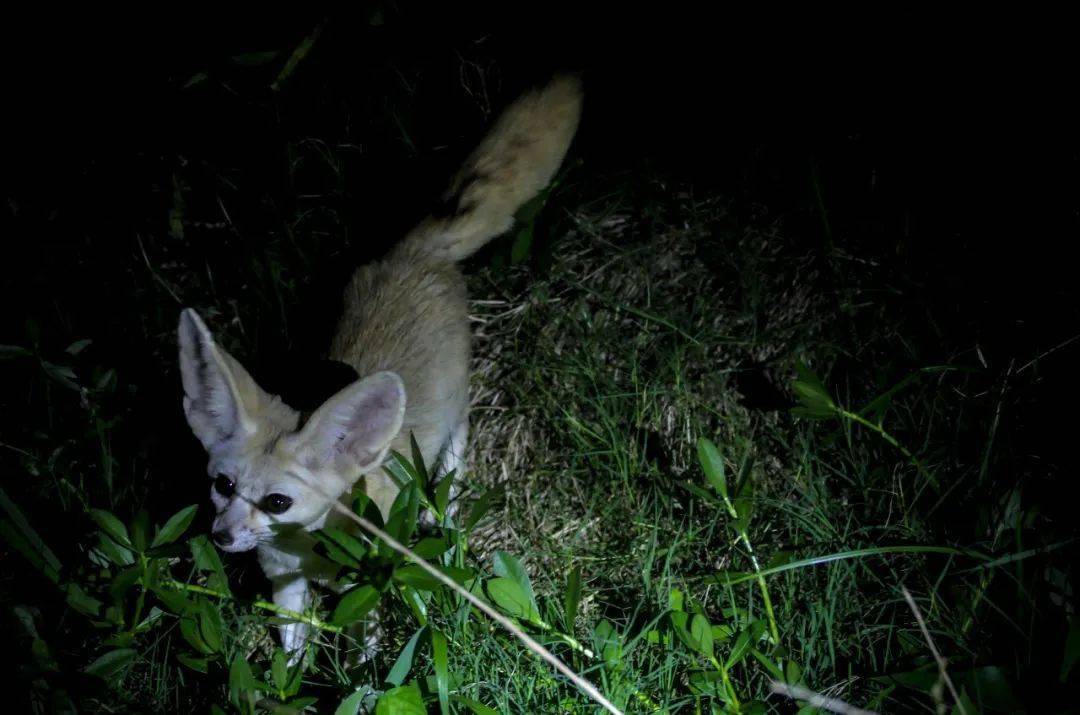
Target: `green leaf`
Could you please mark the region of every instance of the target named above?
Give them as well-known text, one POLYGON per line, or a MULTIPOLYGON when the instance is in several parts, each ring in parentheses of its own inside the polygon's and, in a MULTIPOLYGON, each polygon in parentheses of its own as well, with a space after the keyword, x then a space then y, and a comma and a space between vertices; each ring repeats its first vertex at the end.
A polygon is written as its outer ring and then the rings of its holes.
POLYGON ((219 555, 215 547, 213 547, 206 535, 199 535, 189 541, 189 547, 197 569, 206 572, 216 572, 223 571, 223 565, 219 555))
POLYGON ((215 651, 206 642, 201 633, 196 615, 186 615, 180 618, 179 623, 180 631, 182 636, 195 650, 204 655, 212 655, 215 651))
MULTIPOLYGON (((696 695, 702 695, 719 698, 726 703, 729 702, 729 697, 721 680, 721 672, 714 670, 704 671, 697 670, 689 672, 687 680, 690 686, 690 691, 696 695)), ((720 712, 734 712, 729 709, 720 712)))
POLYGON ((255 678, 247 662, 241 653, 237 651, 230 666, 229 677, 230 699, 235 705, 239 706, 242 695, 256 691, 265 691, 270 688, 267 684, 255 678))
POLYGON ((288 683, 288 669, 284 652, 281 648, 276 648, 271 663, 271 675, 273 684, 278 691, 283 691, 288 683))
POLYGON ((435 494, 435 507, 439 514, 445 515, 448 507, 451 488, 456 477, 456 469, 443 476, 436 487, 435 494))
POLYGON ((313 535, 325 549, 327 558, 352 569, 360 569, 368 553, 368 546, 357 537, 337 527, 331 527, 313 532, 313 535))
POLYGON ((200 599, 199 632, 206 645, 214 652, 219 652, 222 648, 222 625, 220 613, 216 604, 206 599, 200 599))
POLYGON ((219 554, 205 534, 200 534, 187 542, 198 570, 211 573, 211 577, 207 579, 207 587, 220 591, 226 594, 231 595, 227 578, 219 554))
POLYGON ((476 715, 499 715, 498 711, 478 701, 456 695, 450 696, 453 702, 461 704, 470 709, 476 715))
POLYGON ((53 582, 58 582, 61 565, 59 560, 28 521, 20 509, 8 496, 4 490, 0 488, 0 506, 10 520, 10 524, 6 521, 0 521, 3 536, 33 564, 53 582))
POLYGON ((878 676, 873 679, 883 683, 898 683, 908 688, 926 693, 930 692, 940 680, 940 672, 934 662, 928 662, 908 671, 890 673, 878 676))
POLYGON ((779 666, 770 658, 753 647, 750 652, 753 657, 761 663, 769 673, 771 677, 780 682, 785 682, 785 677, 779 666))
POLYGON ((100 391, 115 392, 117 379, 116 378, 116 369, 109 369, 100 374, 95 381, 95 389, 100 391))
POLYGON ((425 560, 433 559, 441 555, 451 548, 452 544, 445 534, 441 536, 435 536, 425 537, 412 547, 413 552, 425 560))
POLYGON ((120 520, 109 512, 101 509, 92 509, 90 513, 92 517, 102 530, 111 537, 114 541, 123 546, 130 548, 132 544, 126 528, 120 520))
POLYGON ((732 505, 735 512, 732 527, 736 532, 742 534, 748 530, 754 507, 753 490, 753 486, 751 481, 747 479, 738 496, 734 501, 732 505))
POLYGON ((956 703, 950 711, 951 715, 967 715, 973 713, 982 712, 971 699, 965 687, 960 689, 960 701, 956 703))
POLYGON ((172 543, 184 533, 190 525, 198 509, 198 505, 190 505, 173 515, 157 533, 154 538, 151 544, 151 548, 155 548, 167 544, 172 543))
POLYGON ((400 585, 399 590, 402 598, 411 611, 418 624, 423 625, 428 625, 427 612, 427 600, 422 596, 420 591, 410 586, 404 585, 400 585))
POLYGON ((139 552, 144 552, 147 547, 150 528, 150 520, 149 513, 144 509, 140 509, 133 520, 131 526, 131 543, 135 550, 139 552))
POLYGON ((669 613, 669 617, 676 636, 690 649, 706 655, 712 655, 712 633, 711 628, 704 628, 708 623, 706 618, 702 624, 698 619, 705 619, 699 614, 691 614, 681 611, 669 613), (708 638, 707 643, 702 641, 702 637, 708 638), (709 636, 702 636, 706 630, 709 636))
POLYGON ((799 377, 793 382, 792 386, 801 406, 791 409, 794 414, 813 419, 820 419, 835 416, 838 409, 823 383, 805 364, 800 363, 795 367, 799 377))
POLYGON ((1080 617, 1073 619, 1066 639, 1059 677, 1060 682, 1065 683, 1072 669, 1080 657, 1080 617))
POLYGON ((178 653, 177 658, 182 664, 195 671, 203 674, 207 674, 209 669, 209 659, 198 657, 192 654, 186 653, 178 653))
POLYGON ((111 597, 115 602, 119 603, 130 589, 139 581, 142 574, 141 569, 134 565, 122 570, 113 577, 109 587, 109 593, 111 597))
POLYGON ((707 618, 701 614, 695 614, 690 623, 690 634, 694 640, 698 643, 698 650, 704 655, 709 658, 713 658, 713 644, 712 627, 707 618))
POLYGON ((701 653, 701 642, 690 633, 690 624, 691 614, 680 610, 669 613, 669 619, 671 620, 672 630, 681 642, 691 650, 695 650, 701 653))
MULTIPOLYGON (((1012 684, 1006 672, 1001 668, 994 666, 986 666, 973 669, 957 677, 957 685, 964 690, 975 693, 977 699, 983 711, 1010 712, 1019 712, 1023 710, 1023 705, 1014 692, 1012 684)), ((970 713, 979 711, 975 708, 967 710, 970 713)))
POLYGON ((150 588, 165 608, 170 612, 176 615, 182 615, 191 613, 197 610, 196 604, 180 592, 155 584, 150 588))
POLYGON ((748 655, 750 648, 760 640, 766 629, 766 623, 762 620, 756 620, 738 634, 733 645, 725 666, 729 669, 733 667, 740 662, 748 655))
MULTIPOLYGON (((393 580, 397 583, 411 587, 419 590, 430 591, 443 587, 443 583, 437 579, 417 564, 408 564, 395 569, 392 575, 393 580)), ((432 564, 434 568, 458 583, 463 585, 476 575, 472 570, 432 564)))
POLYGON ((538 612, 536 601, 529 577, 524 567, 517 558, 505 552, 499 551, 494 554, 493 567, 496 576, 509 578, 515 581, 520 586, 522 591, 528 599, 533 611, 538 612))
POLYGON ((472 504, 470 511, 464 525, 464 530, 467 534, 471 532, 482 518, 492 506, 503 498, 505 491, 505 486, 501 484, 494 487, 486 492, 472 504))
POLYGON ((109 561, 119 566, 128 566, 134 563, 134 554, 130 549, 119 545, 104 533, 99 533, 97 548, 109 561))
POLYGON ((802 684, 803 678, 803 671, 800 665, 793 659, 789 659, 785 664, 785 668, 784 681, 789 684, 802 684))
POLYGON ((48 377, 57 383, 66 388, 77 392, 81 389, 77 382, 77 377, 73 370, 69 367, 56 364, 43 360, 40 363, 43 370, 48 377))
POLYGON ((78 340, 69 345, 64 351, 73 356, 77 355, 92 343, 92 339, 87 338, 85 339, 78 340))
POLYGON ((24 347, 12 345, 0 345, 0 360, 11 359, 21 357, 29 356, 33 355, 32 351, 24 347))
POLYGON ((289 698, 296 696, 303 684, 304 665, 302 660, 290 668, 287 680, 283 690, 284 695, 289 698))
POLYGON ((604 619, 599 622, 594 630, 593 637, 594 645, 603 660, 606 667, 610 670, 616 670, 621 667, 623 652, 622 642, 619 633, 610 621, 604 619))
POLYGON ((725 466, 723 459, 715 445, 709 439, 701 438, 698 442, 698 453, 699 461, 708 480, 712 486, 725 501, 728 497, 725 466))
POLYGON ((510 255, 510 259, 511 265, 518 265, 527 259, 533 242, 535 223, 531 221, 521 226, 521 227, 515 234, 511 248, 510 255))
POLYGON ((413 662, 418 644, 427 631, 427 627, 420 627, 413 635, 403 648, 391 669, 385 679, 385 682, 399 687, 404 681, 412 667, 413 662))
POLYGON ((66 601, 73 609, 87 616, 96 617, 100 614, 102 603, 101 601, 88 595, 79 584, 73 582, 66 585, 66 601))
MULTIPOLYGON (((402 543, 408 543, 418 523, 419 499, 419 492, 414 481, 403 487, 391 507, 390 514, 384 530, 392 537, 402 543)), ((380 552, 384 550, 380 547, 380 552)))
POLYGON ((57 584, 60 580, 59 562, 51 550, 42 542, 36 533, 31 528, 30 532, 20 531, 16 526, 6 519, 0 519, 0 536, 13 548, 19 552, 36 568, 51 581, 57 584))
POLYGON ((362 491, 363 480, 359 481, 360 486, 354 487, 352 494, 352 506, 354 513, 371 521, 381 529, 383 525, 383 520, 378 508, 372 500, 369 495, 362 491))
POLYGON ((428 477, 429 475, 427 468, 424 462, 423 456, 414 434, 410 432, 410 444, 412 456, 412 464, 415 475, 416 474, 418 486, 421 492, 427 493, 429 481, 428 477))
POLYGON ((120 648, 105 653, 83 669, 85 673, 108 680, 122 671, 130 664, 137 654, 134 649, 126 648, 120 648))
POLYGON ((536 624, 540 623, 540 616, 532 600, 522 589, 519 583, 511 578, 503 577, 488 579, 486 586, 489 597, 504 611, 510 615, 527 621, 536 624))
POLYGON ((323 25, 321 22, 314 30, 301 41, 293 51, 282 69, 279 73, 276 79, 271 85, 271 89, 276 92, 280 90, 285 82, 289 79, 298 66, 308 54, 320 35, 323 29, 323 25))
MULTIPOLYGON (((369 687, 365 686, 352 693, 343 700, 334 712, 334 715, 357 715, 364 701, 372 692, 369 687)), ((365 712, 370 712, 366 709, 365 712)))
POLYGON ((359 621, 377 605, 380 599, 380 594, 373 586, 365 585, 353 589, 346 593, 334 610, 331 621, 334 625, 344 626, 359 621))
POLYGON ((567 586, 564 601, 564 614, 566 625, 570 632, 573 632, 581 597, 581 579, 580 568, 575 566, 571 571, 568 577, 567 586))
POLYGON ((713 494, 690 482, 680 482, 679 484, 688 491, 704 501, 708 504, 713 505, 720 503, 720 500, 713 494))
POLYGON ((402 490, 408 485, 417 483, 419 479, 413 466, 405 457, 395 450, 390 451, 390 459, 383 466, 384 470, 394 483, 402 490))
POLYGON ((433 662, 436 679, 439 704, 442 715, 449 715, 449 687, 447 641, 445 635, 438 631, 431 630, 433 662))
POLYGON ((426 711, 421 693, 417 685, 413 683, 406 686, 400 686, 387 691, 379 698, 375 711, 376 715, 426 715, 426 711))

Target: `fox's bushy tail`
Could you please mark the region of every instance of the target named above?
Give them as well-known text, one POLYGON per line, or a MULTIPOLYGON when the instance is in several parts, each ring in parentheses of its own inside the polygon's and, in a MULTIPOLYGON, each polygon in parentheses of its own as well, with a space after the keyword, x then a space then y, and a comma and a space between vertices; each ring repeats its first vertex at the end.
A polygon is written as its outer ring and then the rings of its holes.
POLYGON ((581 80, 573 76, 559 76, 546 86, 529 92, 518 99, 506 110, 459 171, 443 198, 441 209, 424 220, 405 237, 401 248, 442 260, 457 261, 467 257, 512 226, 515 212, 547 186, 560 166, 577 128, 582 104, 581 80))

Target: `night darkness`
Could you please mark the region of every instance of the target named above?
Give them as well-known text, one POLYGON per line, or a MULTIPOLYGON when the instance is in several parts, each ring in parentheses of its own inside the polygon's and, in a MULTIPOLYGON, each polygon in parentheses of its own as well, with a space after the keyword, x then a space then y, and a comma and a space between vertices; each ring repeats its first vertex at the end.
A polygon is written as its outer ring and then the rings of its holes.
MULTIPOLYGON (((752 440, 792 471, 794 444, 821 444, 813 458, 835 470, 806 492, 762 481, 751 534, 764 558, 782 550, 800 558, 847 549, 918 543, 968 549, 1007 561, 988 579, 965 557, 888 557, 888 571, 928 599, 921 602, 971 711, 1073 712, 1077 659, 1075 467, 1072 412, 1079 389, 1080 298, 1073 255, 1080 232, 1080 142, 1075 104, 1077 49, 1060 19, 904 17, 780 18, 662 8, 614 17, 597 10, 535 7, 536 17, 412 8, 390 2, 346 16, 289 10, 258 20, 216 16, 19 18, 6 28, 6 74, 0 408, 4 511, 3 631, 18 647, 21 704, 36 711, 156 711, 237 703, 229 664, 239 652, 260 679, 272 660, 232 634, 267 588, 251 559, 226 560, 236 606, 216 617, 224 645, 205 653, 205 674, 149 647, 169 635, 177 653, 185 647, 169 607, 152 633, 109 622, 106 608, 131 608, 108 584, 122 568, 90 565, 99 527, 90 510, 105 508, 130 525, 142 509, 156 525, 187 504, 201 505, 187 538, 208 529, 204 455, 183 421, 173 333, 181 305, 205 307, 228 345, 268 389, 309 410, 352 376, 323 363, 342 289, 355 265, 377 258, 432 208, 450 176, 504 106, 559 71, 582 74, 586 108, 560 184, 536 220, 531 254, 510 262, 513 235, 497 241, 465 264, 473 299, 526 295, 533 285, 558 286, 573 215, 619 214, 631 228, 592 251, 649 255, 683 225, 686 254, 737 297, 716 310, 763 305, 778 266, 799 266, 815 332, 794 330, 776 350, 671 348, 686 360, 686 390, 708 361, 732 373, 724 384, 752 440), (897 395, 883 422, 944 484, 911 500, 902 519, 879 502, 893 482, 871 483, 868 475, 912 471, 911 464, 873 434, 840 420, 812 425, 788 417, 796 362, 808 361, 838 400, 858 406, 927 365, 959 368, 897 395), (816 541, 783 521, 812 494, 861 505, 843 539, 816 541), (34 566, 12 508, 23 514, 63 565, 55 579, 34 566), (782 241, 769 260, 742 259, 730 241, 768 226, 782 241), (104 677, 82 670, 100 654, 119 648, 138 654, 104 677), (724 207, 707 221, 678 215, 686 195, 724 207), (71 605, 75 583, 104 604, 94 617, 71 605), (290 55, 307 40, 311 49, 287 72, 290 55), (882 528, 903 520, 902 536, 882 528)), ((761 658, 800 663, 806 686, 885 713, 932 709, 936 671, 897 586, 867 561, 838 595, 820 570, 773 576, 783 646, 759 633, 761 658), (829 642, 829 660, 816 660, 810 602, 815 588, 822 599, 864 599, 862 634, 903 627, 904 634, 829 642)), ((718 626, 729 616, 722 594, 703 595, 703 573, 749 568, 727 540, 695 531, 713 518, 677 485, 699 476, 694 439, 744 439, 724 407, 699 420, 706 433, 675 435, 624 416, 627 433, 660 440, 662 457, 643 447, 650 469, 634 519, 670 524, 711 561, 677 569, 672 581, 718 626)), ((692 660, 664 678, 637 651, 604 686, 631 712, 753 711, 797 712, 792 702, 767 696, 770 673, 759 658, 731 666, 741 705, 694 686, 694 673, 712 666, 692 660)), ((463 637, 446 618, 458 694, 509 712, 591 712, 585 698, 564 682, 522 695, 506 665, 466 666, 453 659, 463 637), (504 700, 469 683, 504 683, 504 700)), ((618 589, 616 576, 579 567, 598 591, 578 620, 577 636, 589 640, 605 618, 630 640, 667 606, 667 595, 618 589)), ((572 546, 558 556, 522 554, 540 594, 555 599, 576 557, 572 546)), ((500 375, 518 377, 507 412, 547 419, 517 359, 506 345, 500 375)), ((360 680, 332 678, 324 661, 301 691, 329 713, 360 680)), ((685 334, 710 294, 674 296, 661 282, 649 287, 685 334)), ((405 683, 434 673, 428 644, 405 683)), ((182 581, 192 558, 184 546, 170 569, 182 581)), ((767 314, 738 323, 773 337, 767 314)), ((439 709, 438 694, 420 685, 429 712, 439 709)), ((560 645, 579 671, 592 665, 560 645)), ((406 640, 417 626, 406 621, 396 639, 406 640)), ((857 630, 837 615, 834 632, 857 630)))

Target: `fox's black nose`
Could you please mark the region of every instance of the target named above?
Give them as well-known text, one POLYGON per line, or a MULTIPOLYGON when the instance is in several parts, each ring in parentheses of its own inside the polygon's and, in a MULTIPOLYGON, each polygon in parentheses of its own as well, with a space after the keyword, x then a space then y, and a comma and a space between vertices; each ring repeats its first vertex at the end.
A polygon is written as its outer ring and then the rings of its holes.
POLYGON ((227 531, 216 531, 211 535, 215 543, 220 546, 229 546, 233 541, 231 534, 227 531))

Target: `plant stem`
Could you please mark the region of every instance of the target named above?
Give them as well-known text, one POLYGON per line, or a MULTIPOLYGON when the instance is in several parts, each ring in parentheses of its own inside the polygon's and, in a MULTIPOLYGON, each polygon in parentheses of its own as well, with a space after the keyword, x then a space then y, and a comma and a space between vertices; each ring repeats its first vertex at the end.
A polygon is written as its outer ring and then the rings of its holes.
POLYGON ((721 674, 722 680, 729 695, 737 711, 741 709, 741 704, 729 676, 728 671, 724 663, 714 656, 709 656, 712 663, 721 674))
POLYGON ((906 448, 894 437, 882 428, 858 414, 837 406, 837 413, 842 417, 859 424, 875 432, 883 439, 903 454, 916 468, 935 488, 939 488, 939 483, 935 476, 927 470, 917 457, 906 448))
MULTIPOLYGON (((758 559, 751 543, 746 529, 739 529, 738 534, 748 550, 750 558, 763 599, 772 639, 775 646, 780 646, 779 629, 775 617, 771 599, 758 559)), ((732 519, 738 519, 738 511, 726 493, 721 495, 732 519)))
POLYGON ((769 591, 758 560, 749 539, 746 530, 739 533, 750 554, 750 558, 762 596, 770 629, 770 633, 775 645, 780 646, 780 640, 778 628, 769 591))
MULTIPOLYGON (((344 633, 344 628, 324 622, 317 618, 284 608, 273 603, 260 599, 251 602, 254 607, 275 613, 293 620, 307 624, 317 629, 334 633, 344 633)), ((165 583, 170 587, 185 591, 222 599, 233 599, 231 595, 201 586, 172 580, 165 583)))

